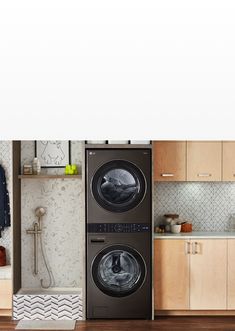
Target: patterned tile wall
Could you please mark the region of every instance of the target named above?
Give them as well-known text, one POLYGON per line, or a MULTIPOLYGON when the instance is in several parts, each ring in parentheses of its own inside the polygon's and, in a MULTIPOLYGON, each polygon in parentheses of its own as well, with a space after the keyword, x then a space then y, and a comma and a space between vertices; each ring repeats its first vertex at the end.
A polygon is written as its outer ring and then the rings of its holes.
MULTIPOLYGON (((21 201, 22 207, 22 286, 29 288, 36 288, 40 287, 40 279, 44 279, 44 283, 48 285, 48 275, 42 259, 41 251, 39 251, 39 272, 38 276, 33 276, 33 236, 26 234, 26 230, 32 228, 34 220, 36 222, 34 211, 37 206, 41 206, 46 207, 47 212, 42 221, 43 227, 43 231, 42 240, 49 264, 54 275, 54 286, 59 287, 82 287, 84 279, 85 242, 84 201, 84 186, 82 180, 72 179, 61 180, 61 179, 51 180, 23 180, 21 185, 22 193, 21 201)), ((73 141, 71 145, 71 150, 72 162, 78 164, 81 172, 83 157, 82 149, 83 143, 79 141, 73 141)), ((22 147, 22 155, 21 164, 32 162, 34 155, 34 141, 23 141, 21 145, 22 147)), ((63 169, 49 169, 51 173, 63 172, 63 169)))
POLYGON ((16 320, 74 320, 83 320, 83 311, 82 294, 67 295, 63 294, 46 295, 41 294, 37 295, 13 295, 13 319, 16 320))
MULTIPOLYGON (((4 167, 6 175, 7 182, 7 186, 9 193, 10 203, 10 207, 12 211, 12 141, 0 141, 0 164, 4 167)), ((12 243, 11 236, 12 234, 11 227, 7 227, 3 232, 2 230, 2 238, 0 238, 0 245, 5 247, 6 249, 7 264, 11 264, 11 257, 12 243)))
POLYGON ((163 219, 162 216, 167 213, 176 213, 183 217, 192 221, 194 231, 225 231, 229 229, 229 223, 232 214, 235 214, 235 182, 226 182, 222 183, 215 182, 209 183, 201 182, 175 183, 154 183, 154 216, 155 224, 161 223, 163 219))

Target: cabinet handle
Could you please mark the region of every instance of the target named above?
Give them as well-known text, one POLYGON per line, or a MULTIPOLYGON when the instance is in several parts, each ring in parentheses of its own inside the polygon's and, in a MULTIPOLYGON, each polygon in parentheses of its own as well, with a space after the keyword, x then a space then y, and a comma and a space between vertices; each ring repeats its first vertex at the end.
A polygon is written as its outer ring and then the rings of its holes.
POLYGON ((192 246, 192 254, 195 255, 195 245, 193 241, 192 246))
POLYGON ((191 254, 191 243, 190 242, 186 242, 186 254, 191 254))
POLYGON ((162 173, 161 176, 164 177, 174 177, 174 174, 170 173, 162 173))
POLYGON ((195 254, 198 254, 198 242, 193 243, 195 244, 195 252, 194 250, 195 254))
POLYGON ((196 176, 201 177, 210 177, 213 175, 209 173, 200 173, 196 176))
POLYGON ((199 246, 198 242, 193 242, 192 245, 192 254, 195 255, 199 253, 198 250, 198 244, 199 246))

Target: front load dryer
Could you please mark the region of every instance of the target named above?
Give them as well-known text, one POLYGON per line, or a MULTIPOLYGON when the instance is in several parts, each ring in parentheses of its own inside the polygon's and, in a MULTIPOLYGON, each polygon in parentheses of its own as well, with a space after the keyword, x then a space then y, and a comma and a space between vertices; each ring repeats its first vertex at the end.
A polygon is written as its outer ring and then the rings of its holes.
POLYGON ((152 177, 151 148, 139 149, 110 149, 86 149, 86 214, 88 223, 120 223, 125 222, 142 223, 151 222, 152 209, 151 194, 151 179, 152 177))

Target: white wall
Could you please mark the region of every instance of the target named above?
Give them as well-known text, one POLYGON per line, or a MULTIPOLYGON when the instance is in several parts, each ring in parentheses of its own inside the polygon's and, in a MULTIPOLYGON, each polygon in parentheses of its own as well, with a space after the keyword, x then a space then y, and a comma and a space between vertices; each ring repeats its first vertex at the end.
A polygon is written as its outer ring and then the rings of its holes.
MULTIPOLYGON (((84 233, 85 229, 84 210, 84 186, 81 179, 32 180, 26 179, 21 183, 22 195, 21 199, 22 209, 22 286, 31 288, 40 286, 40 279, 44 279, 46 285, 48 281, 48 275, 41 257, 41 253, 39 250, 39 276, 33 276, 33 236, 26 234, 26 230, 33 227, 33 223, 36 219, 34 213, 35 208, 39 206, 46 207, 47 212, 43 219, 43 233, 42 237, 49 264, 54 274, 55 284, 56 287, 82 287, 83 283, 85 251, 84 233)), ((83 142, 74 140, 71 144, 71 151, 72 163, 78 164, 80 173, 82 168, 83 156, 83 142)), ((34 141, 22 141, 21 148, 21 164, 32 162, 34 155, 34 141)), ((49 169, 48 172, 53 173, 63 172, 63 169, 49 169)))

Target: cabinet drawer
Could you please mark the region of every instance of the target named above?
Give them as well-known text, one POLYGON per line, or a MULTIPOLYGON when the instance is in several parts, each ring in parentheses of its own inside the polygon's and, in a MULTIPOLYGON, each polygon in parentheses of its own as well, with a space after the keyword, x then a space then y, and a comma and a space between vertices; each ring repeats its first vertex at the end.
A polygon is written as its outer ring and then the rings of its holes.
POLYGON ((12 307, 12 281, 10 280, 0 280, 0 309, 11 309, 12 307))

